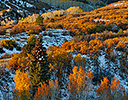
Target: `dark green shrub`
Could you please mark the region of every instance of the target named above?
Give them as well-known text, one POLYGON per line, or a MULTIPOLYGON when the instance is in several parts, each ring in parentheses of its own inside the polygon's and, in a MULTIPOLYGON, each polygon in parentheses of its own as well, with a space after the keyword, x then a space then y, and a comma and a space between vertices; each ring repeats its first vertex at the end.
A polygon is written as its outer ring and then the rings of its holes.
POLYGON ((57 13, 55 16, 56 17, 58 17, 57 13))
POLYGON ((2 40, 0 43, 1 47, 4 47, 10 50, 14 50, 12 49, 18 45, 14 42, 16 41, 8 40, 2 40))
POLYGON ((119 35, 123 34, 123 30, 121 29, 120 29, 117 34, 118 35, 119 35))
POLYGON ((50 22, 54 22, 54 18, 52 18, 51 17, 50 22))
POLYGON ((59 29, 63 29, 63 27, 60 23, 58 26, 59 29))
POLYGON ((78 32, 76 36, 81 36, 86 34, 83 32, 79 32, 79 34, 78 32))
POLYGON ((91 28, 88 28, 87 30, 89 34, 96 33, 97 32, 101 32, 105 31, 106 27, 102 25, 97 25, 91 28))
POLYGON ((0 53, 4 53, 3 47, 2 49, 0 46, 0 53))

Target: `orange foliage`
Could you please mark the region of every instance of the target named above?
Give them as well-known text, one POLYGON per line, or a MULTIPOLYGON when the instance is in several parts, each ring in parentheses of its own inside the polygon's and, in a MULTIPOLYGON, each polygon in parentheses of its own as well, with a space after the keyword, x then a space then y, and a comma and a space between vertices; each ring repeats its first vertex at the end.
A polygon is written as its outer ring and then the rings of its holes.
POLYGON ((21 92, 29 90, 30 82, 30 78, 28 77, 28 73, 26 72, 22 72, 19 70, 17 70, 16 73, 14 81, 15 83, 15 90, 13 91, 17 90, 15 91, 21 92))
MULTIPOLYGON (((45 99, 49 99, 50 96, 53 96, 53 93, 55 97, 55 92, 58 92, 58 82, 56 79, 55 81, 51 80, 51 82, 50 80, 48 86, 46 83, 42 84, 42 82, 40 88, 39 86, 37 92, 35 93, 34 100, 39 100, 39 99, 40 98, 40 100, 44 100, 42 99, 45 98, 45 99), (41 97, 43 98, 41 98, 39 97, 41 97)), ((57 97, 57 94, 56 95, 57 97)))
POLYGON ((17 54, 13 54, 12 58, 11 56, 11 61, 10 59, 8 66, 7 64, 7 68, 12 69, 18 70, 16 69, 20 68, 23 69, 23 70, 29 66, 29 61, 30 60, 26 59, 27 58, 22 55, 23 54, 17 53, 15 53, 17 54))
POLYGON ((119 90, 120 86, 121 88, 120 81, 115 79, 115 76, 114 79, 111 80, 111 86, 110 87, 112 91, 119 90))
POLYGON ((125 47, 125 43, 122 43, 121 41, 119 42, 118 43, 118 44, 116 48, 119 48, 124 49, 125 47))
POLYGON ((99 53, 99 50, 103 49, 104 45, 104 43, 100 40, 98 40, 94 39, 96 40, 92 40, 88 43, 87 41, 81 41, 76 43, 72 41, 68 42, 64 42, 61 47, 63 49, 71 51, 78 50, 76 51, 80 50, 80 52, 84 54, 91 53, 99 53))
POLYGON ((102 91, 103 93, 106 89, 106 91, 110 89, 113 91, 114 91, 118 90, 123 89, 122 85, 121 85, 119 80, 116 80, 115 76, 111 81, 111 85, 110 83, 107 77, 103 77, 103 82, 101 79, 101 82, 100 87, 97 87, 96 91, 99 95, 101 93, 102 95, 102 91), (108 85, 110 84, 110 86, 108 85))
POLYGON ((105 90, 107 90, 109 88, 108 84, 109 86, 109 81, 107 77, 103 77, 103 82, 101 79, 101 83, 100 87, 97 87, 96 92, 98 92, 98 94, 105 90))
POLYGON ((10 33, 15 34, 28 31, 31 30, 34 32, 32 33, 38 33, 42 31, 43 29, 44 28, 38 25, 30 24, 31 23, 27 24, 18 24, 13 27, 10 33))
POLYGON ((91 80, 93 78, 93 74, 89 71, 85 72, 83 68, 80 66, 79 68, 76 66, 74 66, 73 70, 72 68, 73 74, 71 73, 70 72, 69 79, 68 87, 67 87, 70 93, 76 92, 75 93, 77 94, 85 90, 86 89, 86 85, 90 85, 86 83, 91 80))

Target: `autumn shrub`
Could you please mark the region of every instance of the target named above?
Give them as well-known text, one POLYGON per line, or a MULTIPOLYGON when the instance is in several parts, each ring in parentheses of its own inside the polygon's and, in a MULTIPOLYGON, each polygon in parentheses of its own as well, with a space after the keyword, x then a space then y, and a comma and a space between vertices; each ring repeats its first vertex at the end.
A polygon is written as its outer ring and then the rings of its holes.
POLYGON ((80 52, 83 54, 88 54, 88 46, 85 45, 80 48, 80 52))
POLYGON ((100 40, 95 40, 97 39, 93 40, 92 40, 88 42, 86 41, 81 41, 76 43, 73 41, 68 42, 64 42, 61 47, 62 48, 69 51, 74 51, 74 50, 78 51, 83 54, 96 54, 97 52, 97 54, 101 52, 99 51, 104 49, 104 43, 100 40))
POLYGON ((125 93, 124 90, 123 86, 121 85, 119 79, 118 81, 115 77, 110 81, 112 82, 109 81, 107 77, 103 77, 103 80, 101 80, 101 83, 99 87, 97 87, 96 91, 98 94, 99 95, 98 100, 104 100, 102 99, 109 100, 118 100, 116 99, 121 100, 123 100, 121 99, 126 98, 124 94, 125 93))
POLYGON ((4 35, 6 32, 6 27, 4 27, 0 26, 0 35, 4 35))
POLYGON ((46 27, 46 28, 59 29, 63 29, 63 25, 58 23, 48 23, 46 27))
POLYGON ((13 35, 18 33, 25 32, 25 26, 22 24, 18 25, 16 25, 11 29, 10 34, 13 35))
POLYGON ((26 25, 25 31, 27 31, 32 30, 34 34, 39 34, 39 32, 41 32, 45 30, 45 28, 46 27, 42 26, 32 24, 28 25, 30 24, 26 25))
POLYGON ((34 31, 32 32, 37 34, 42 31, 45 30, 44 26, 42 26, 31 24, 18 24, 16 25, 11 29, 10 34, 13 35, 19 33, 25 32, 30 30, 34 31))
POLYGON ((88 33, 90 34, 98 32, 103 32, 104 31, 106 27, 102 25, 95 25, 95 26, 88 28, 87 29, 88 33))
POLYGON ((22 53, 18 53, 14 54, 11 56, 11 60, 10 60, 8 65, 7 68, 17 70, 18 69, 27 70, 29 66, 30 62, 31 61, 27 58, 28 56, 28 54, 30 54, 32 49, 35 47, 36 37, 31 34, 30 37, 27 38, 27 44, 23 46, 22 51, 22 53))
POLYGON ((57 100, 59 95, 59 85, 57 80, 53 81, 54 80, 50 80, 47 85, 45 82, 43 85, 42 83, 40 87, 39 85, 37 92, 35 93, 34 100, 51 100, 52 99, 57 100))
POLYGON ((80 67, 78 66, 82 66, 84 69, 86 65, 86 59, 81 57, 80 54, 77 54, 74 59, 74 65, 80 67))
POLYGON ((116 49, 120 51, 124 51, 124 49, 126 45, 126 44, 120 41, 120 43, 119 41, 116 47, 116 49))
POLYGON ((47 54, 49 54, 49 53, 54 51, 57 50, 58 47, 56 46, 51 46, 49 47, 48 47, 46 51, 47 51, 47 54))
POLYGON ((8 66, 7 64, 7 68, 17 70, 17 69, 26 70, 29 64, 29 60, 23 55, 20 53, 15 53, 17 54, 13 54, 11 57, 11 61, 10 59, 8 66))
POLYGON ((18 45, 13 41, 11 40, 2 40, 0 43, 1 46, 11 50, 14 50, 12 49, 18 45))
POLYGON ((91 40, 89 43, 89 53, 92 54, 96 54, 100 53, 100 50, 103 50, 104 46, 103 42, 99 40, 94 39, 96 40, 91 40))

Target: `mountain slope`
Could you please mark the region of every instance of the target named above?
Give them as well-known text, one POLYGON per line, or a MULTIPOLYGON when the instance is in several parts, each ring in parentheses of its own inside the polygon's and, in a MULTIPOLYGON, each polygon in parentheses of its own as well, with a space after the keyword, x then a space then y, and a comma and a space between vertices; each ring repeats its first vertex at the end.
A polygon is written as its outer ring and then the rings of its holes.
POLYGON ((45 9, 49 9, 51 7, 45 3, 42 2, 38 0, 0 0, 1 1, 0 4, 0 10, 14 8, 12 9, 21 10, 27 10, 28 12, 35 13, 39 13, 41 9, 43 12, 45 7, 45 9))
POLYGON ((30 15, 35 14, 39 14, 39 13, 41 14, 45 12, 52 7, 49 6, 49 5, 38 0, 0 0, 0 21, 1 25, 4 25, 17 24, 19 19, 24 18, 30 15))
POLYGON ((54 17, 54 22, 51 23, 49 19, 44 20, 44 24, 48 27, 51 28, 55 28, 53 27, 59 24, 63 26, 63 28, 70 30, 71 30, 75 33, 84 32, 82 33, 89 34, 99 32, 101 32, 105 30, 110 30, 116 32, 120 30, 118 29, 127 29, 128 27, 128 1, 122 1, 114 3, 113 3, 104 7, 96 9, 96 10, 90 12, 86 12, 75 14, 69 14, 59 17, 54 17), (96 30, 97 28, 97 32, 96 30))

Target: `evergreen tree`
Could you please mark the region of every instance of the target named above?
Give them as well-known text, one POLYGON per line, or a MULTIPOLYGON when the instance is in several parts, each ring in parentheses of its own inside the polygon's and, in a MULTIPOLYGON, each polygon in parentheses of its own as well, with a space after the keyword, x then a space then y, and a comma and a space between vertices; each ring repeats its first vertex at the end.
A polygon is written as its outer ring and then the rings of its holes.
POLYGON ((42 83, 47 82, 49 78, 48 71, 49 69, 47 59, 46 52, 46 48, 42 46, 42 35, 38 35, 40 36, 36 39, 36 43, 35 46, 31 52, 30 56, 29 56, 31 60, 31 65, 30 63, 29 69, 31 81, 31 88, 33 91, 33 95, 34 95, 36 91, 38 86, 42 83))
POLYGON ((43 20, 44 18, 40 15, 38 15, 35 22, 36 25, 43 25, 43 20))
POLYGON ((36 37, 31 34, 30 37, 27 38, 27 44, 24 45, 22 49, 22 53, 26 58, 27 56, 27 55, 31 53, 31 50, 35 47, 36 37))

